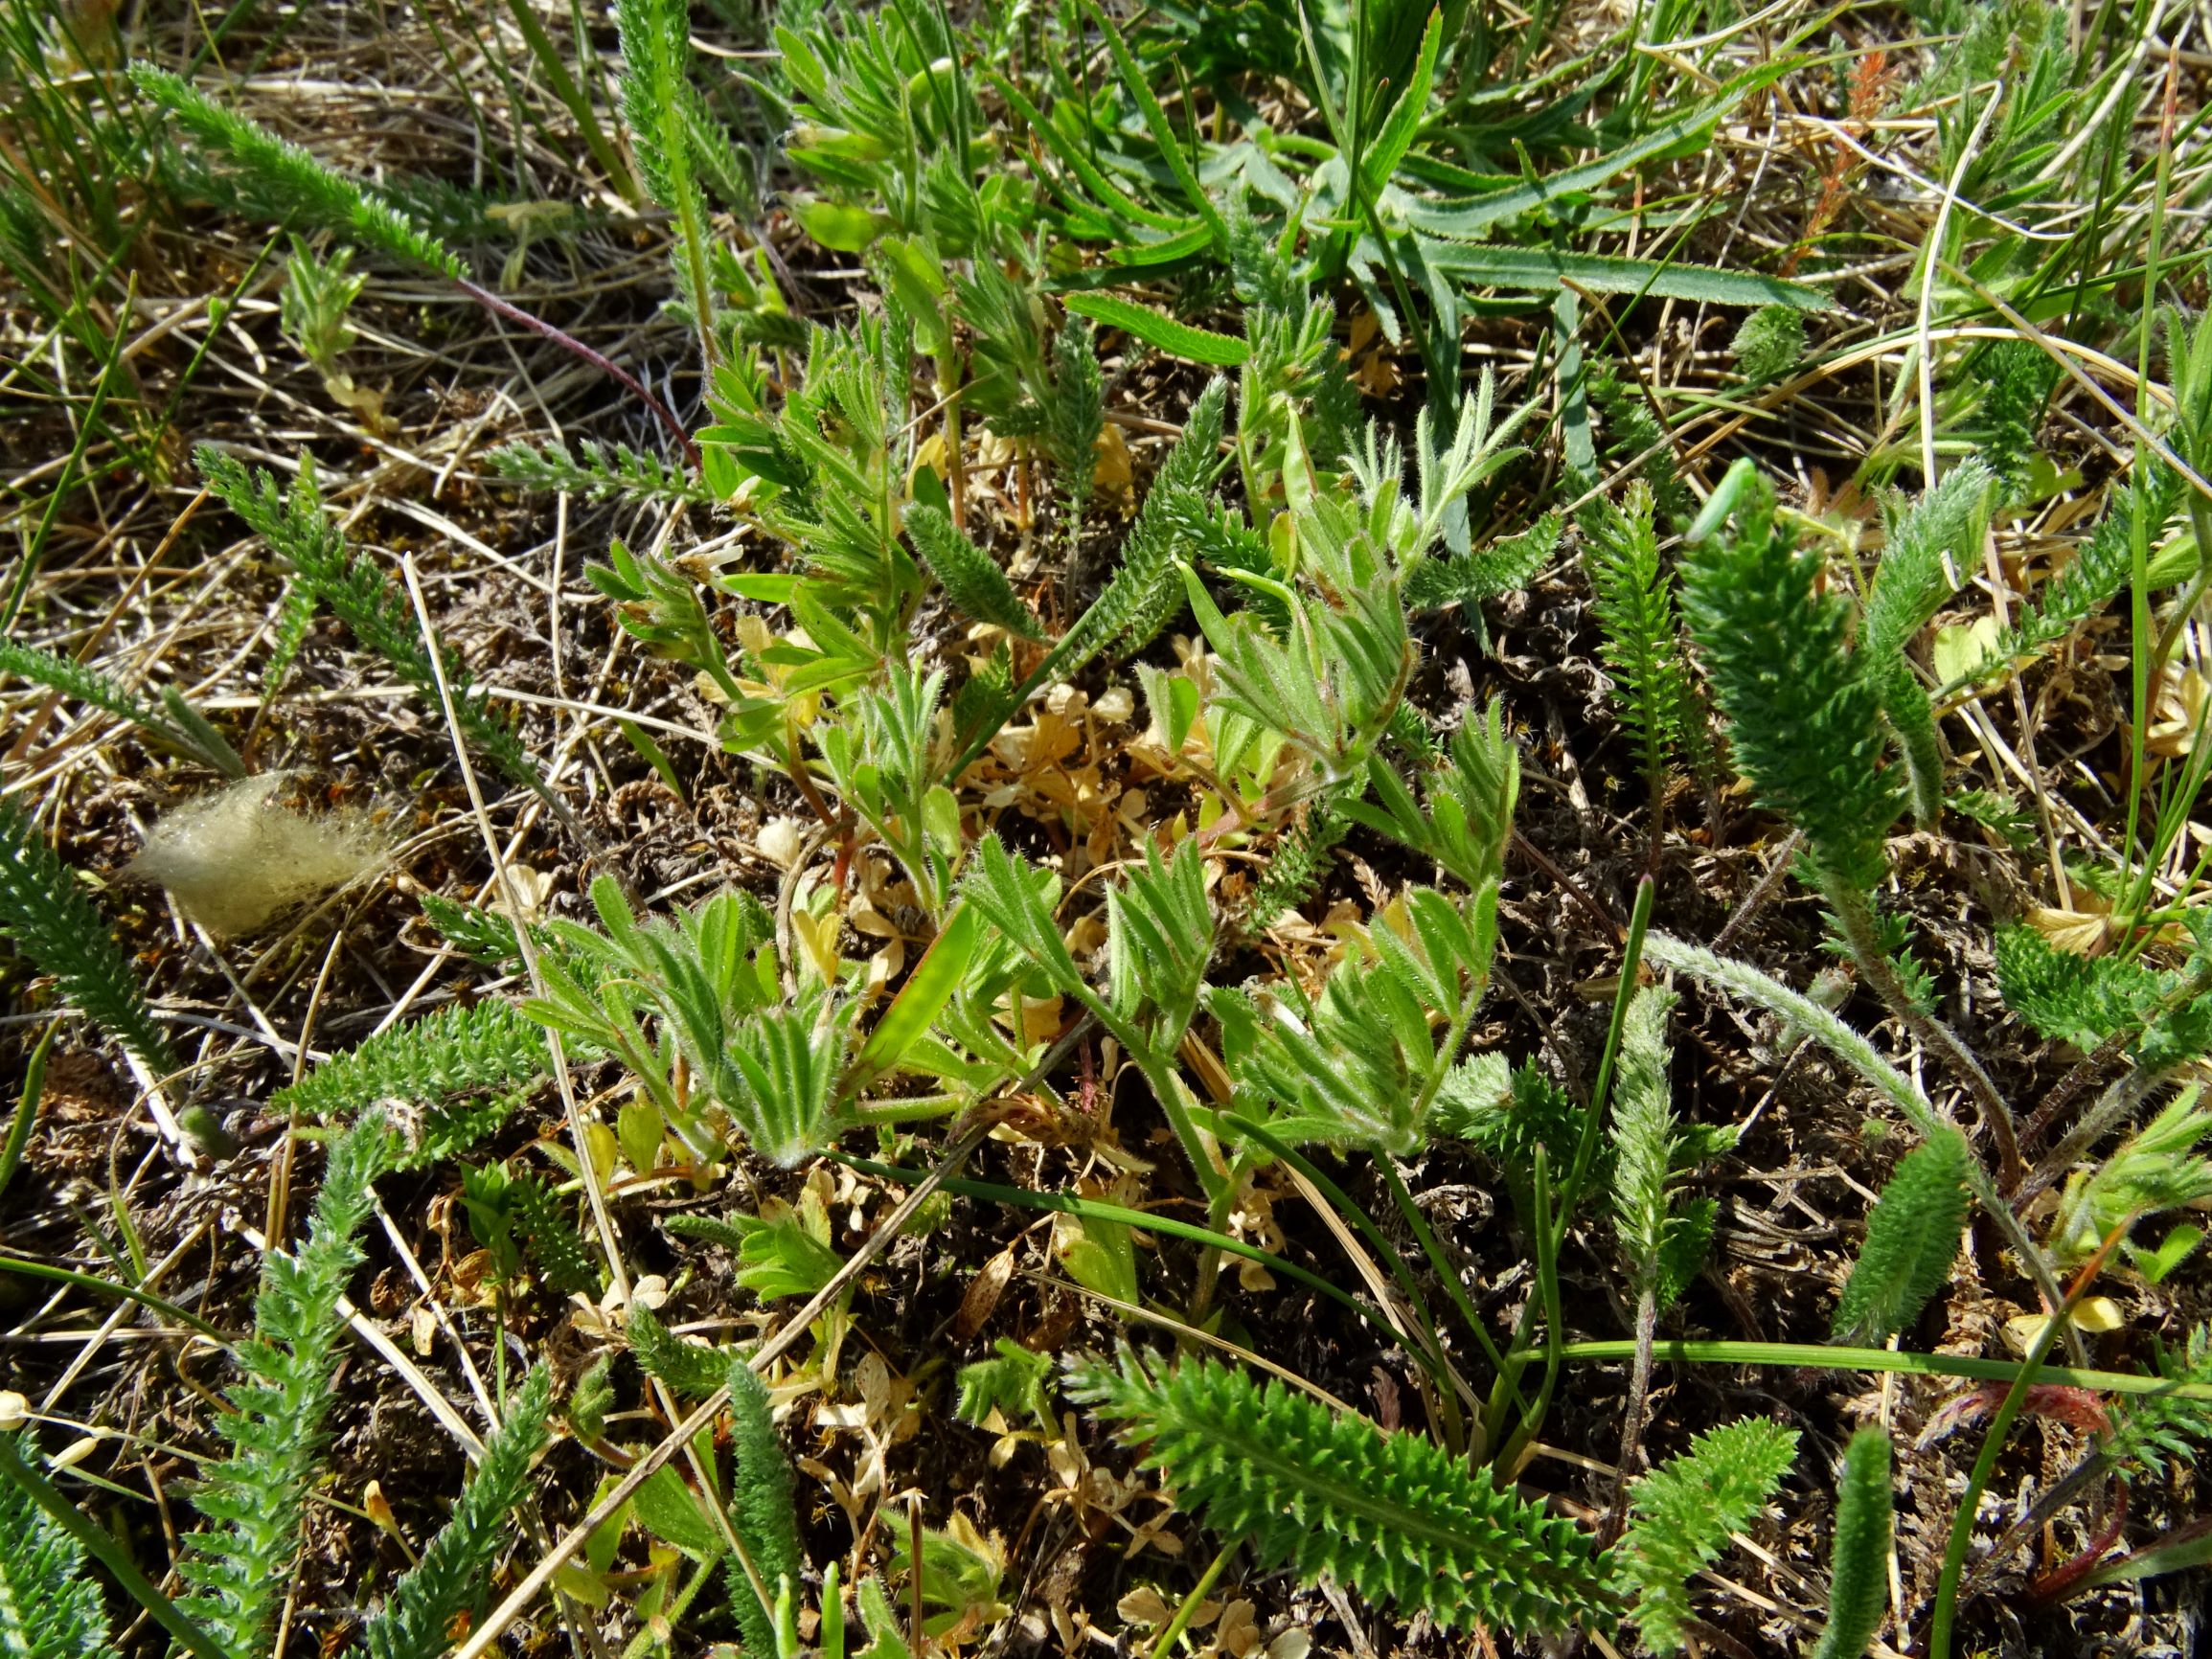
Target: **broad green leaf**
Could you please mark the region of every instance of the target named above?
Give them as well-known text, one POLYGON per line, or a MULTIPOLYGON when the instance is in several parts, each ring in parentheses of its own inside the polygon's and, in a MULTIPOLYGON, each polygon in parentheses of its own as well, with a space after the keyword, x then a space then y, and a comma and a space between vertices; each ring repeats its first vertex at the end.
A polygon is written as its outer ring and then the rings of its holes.
POLYGON ((1426 113, 1442 34, 1442 8, 1431 10, 1413 74, 1375 136, 1371 148, 1361 159, 1361 168, 1371 197, 1380 195, 1412 143, 1426 113))
POLYGON ((1220 367, 1242 366, 1250 352, 1246 341, 1192 326, 1118 297, 1095 291, 1066 295, 1063 301, 1066 310, 1120 330, 1171 356, 1187 361, 1220 367))
POLYGON ((673 1466, 664 1465, 631 1496, 634 1517, 649 1533, 698 1559, 711 1560, 721 1555, 725 1543, 710 1518, 702 1511, 700 1502, 673 1466))
POLYGON ((812 239, 832 252, 861 253, 892 226, 888 216, 865 209, 841 205, 821 199, 793 196, 786 203, 795 219, 812 239))
POLYGON ((868 1037, 855 1062, 855 1087, 889 1073, 927 1031, 965 976, 978 943, 980 914, 972 905, 963 904, 953 913, 868 1037))

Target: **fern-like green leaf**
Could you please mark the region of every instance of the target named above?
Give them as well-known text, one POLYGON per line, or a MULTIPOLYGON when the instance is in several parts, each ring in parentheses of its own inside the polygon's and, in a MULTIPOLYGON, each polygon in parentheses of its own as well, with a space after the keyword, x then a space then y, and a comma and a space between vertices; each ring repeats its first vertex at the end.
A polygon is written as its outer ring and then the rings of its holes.
POLYGON ((944 511, 922 505, 908 510, 904 525, 918 556, 956 607, 971 619, 999 626, 1026 638, 1038 638, 1043 631, 1029 605, 1021 600, 995 560, 957 528, 944 511))
POLYGON ((1614 703, 1621 724, 1638 749, 1646 778, 1656 784, 1682 743, 1695 708, 1676 619, 1672 579, 1659 560, 1654 497, 1649 486, 1640 481, 1631 486, 1622 509, 1600 508, 1584 562, 1594 591, 1593 608, 1604 631, 1602 649, 1614 683, 1614 703))
POLYGON ((395 1100, 430 1108, 418 1127, 399 1126, 405 1145, 399 1167, 413 1168, 458 1152, 497 1124, 512 1106, 513 1094, 534 1084, 551 1066, 544 1031, 511 1004, 492 998, 473 1005, 451 1007, 377 1034, 338 1055, 272 1098, 273 1108, 342 1124, 383 1102, 395 1100), (502 1097, 484 1106, 452 1108, 451 1097, 487 1091, 502 1097))
POLYGON ((1056 670, 1064 679, 1100 649, 1109 648, 1125 658, 1149 645, 1183 605, 1183 588, 1174 558, 1207 514, 1207 487, 1220 464, 1218 453, 1224 426, 1227 383, 1216 378, 1203 389, 1186 415, 1183 433, 1162 463, 1124 542, 1115 575, 1056 649, 1065 656, 1056 670))
POLYGON ((333 229, 401 262, 423 266, 456 280, 465 274, 461 260, 411 216, 252 121, 227 109, 177 76, 142 61, 130 65, 130 77, 143 93, 169 109, 202 143, 249 175, 263 193, 285 204, 295 221, 333 229))
POLYGON ((559 446, 515 443, 493 448, 487 458, 495 475, 538 489, 577 494, 593 501, 616 498, 632 502, 683 502, 705 506, 713 501, 713 491, 682 466, 626 444, 607 445, 584 439, 572 451, 559 446))
POLYGON ((1804 358, 1807 343, 1803 311, 1790 306, 1775 304, 1761 307, 1747 315, 1730 343, 1740 372, 1751 386, 1763 386, 1782 378, 1804 358))
POLYGON ((1683 606, 1728 721, 1738 765, 1752 784, 1759 803, 1805 831, 1825 877, 1864 891, 1877 884, 1884 870, 1882 841, 1900 805, 1898 780, 1881 765, 1884 742, 1876 690, 1844 645, 1850 628, 1849 606, 1838 595, 1817 593, 1820 559, 1796 551, 1761 485, 1761 497, 1734 534, 1716 536, 1695 549, 1686 568, 1683 606))
POLYGON ((806 1561, 798 1537, 792 1469, 775 1426, 765 1385, 741 1357, 728 1362, 731 1420, 732 1490, 729 1512, 732 1527, 769 1599, 764 1604, 735 1555, 726 1567, 733 1605, 747 1653, 768 1654, 782 1651, 775 1640, 777 1600, 780 1592, 798 1593, 806 1561))
POLYGON ((695 223, 704 213, 692 169, 692 148, 683 123, 687 101, 689 36, 688 8, 669 0, 618 0, 615 10, 623 62, 623 112, 630 130, 640 172, 654 202, 682 216, 688 208, 695 223))
POLYGON ((1971 1153, 1958 1132, 1946 1129, 1904 1157, 1884 1188, 1870 1217, 1867 1236, 1843 1292, 1834 1321, 1836 1340, 1859 1346, 1877 1346, 1910 1324, 1947 1281, 1957 1252, 1969 1198, 1966 1165, 1971 1153))
POLYGON ((457 1614, 480 1615, 487 1598, 491 1566, 511 1540, 510 1514, 524 1496, 532 1463, 547 1443, 551 1373, 542 1363, 534 1367, 510 1400, 506 1417, 465 1487, 453 1513, 361 1634, 371 1659, 438 1659, 449 1647, 448 1629, 457 1614))
POLYGON ((1973 544, 1996 479, 1988 467, 1972 457, 1943 476, 1938 485, 1908 505, 1894 491, 1883 498, 1884 545, 1860 623, 1859 648, 1884 659, 1900 655, 1956 588, 1962 573, 1971 567, 1980 550, 1973 544))
POLYGON ((540 1175, 534 1173, 518 1176, 509 1188, 525 1248, 541 1280, 561 1296, 583 1295, 596 1297, 602 1287, 602 1278, 589 1254, 572 1210, 565 1209, 540 1175))
POLYGON ((1614 1154, 1610 1182, 1616 1229, 1638 1295, 1653 1294, 1658 1308, 1670 1307, 1702 1265, 1717 1207, 1710 1197, 1677 1203, 1671 1190, 1680 1172, 1733 1144, 1733 1128, 1683 1130, 1672 1111, 1669 1078, 1672 1051, 1666 1036, 1667 1020, 1677 999, 1672 992, 1650 987, 1636 991, 1625 1022, 1612 1097, 1611 1137, 1614 1154))
POLYGON ((2153 1014, 2165 988, 2155 972, 2135 961, 2115 957, 2088 957, 2058 948, 2033 927, 2022 924, 1999 929, 1995 951, 1999 992, 2006 1009, 2046 1040, 2061 1041, 2088 1053, 2113 1034, 2138 1027, 2153 1014))
POLYGON ((1745 1527, 1765 1505, 1794 1459, 1798 1434, 1769 1420, 1751 1417, 1698 1436, 1689 1450, 1640 1479, 1631 1489, 1632 1517, 1613 1557, 1621 1586, 1634 1597, 1628 1616, 1637 1624, 1647 1648, 1663 1657, 1680 1650, 1689 1615, 1688 1579, 1720 1557, 1731 1534, 1745 1527))
POLYGON ((2140 511, 2150 544, 2155 548, 2181 506, 2185 488, 2177 473, 2147 458, 2132 482, 2111 493, 2109 508, 2063 571, 2041 590, 2035 606, 2025 611, 1997 647, 1956 683, 1975 684, 2006 663, 2030 657, 2062 640, 2109 603, 2129 581, 2132 573, 2134 520, 2140 511))
POLYGON ((1969 567, 1996 479, 1980 461, 1970 458, 1907 508, 1894 494, 1884 499, 1885 546, 1862 616, 1858 651, 1904 753, 1915 818, 1924 828, 1935 824, 1943 800, 1943 763, 1930 697, 1911 670, 1905 648, 1956 588, 1961 571, 1969 567))
POLYGON ((1335 1413, 1276 1380, 1261 1388, 1244 1373, 1209 1360, 1186 1359, 1170 1372, 1154 1372, 1125 1348, 1117 1365, 1093 1360, 1071 1367, 1071 1392, 1098 1416, 1120 1421, 1125 1441, 1150 1443, 1145 1464, 1160 1470, 1178 1502, 1224 1535, 1243 1537, 1261 1563, 1284 1563, 1308 1582, 1329 1574, 1358 1596, 1409 1616, 1419 1609, 1448 1629, 1467 1630, 1483 1622, 1520 1634, 1566 1631, 1587 1617, 1603 1617, 1614 1601, 1579 1530, 1493 1484, 1487 1469, 1472 1469, 1434 1443, 1411 1433, 1383 1433, 1366 1421, 1335 1413))
POLYGON ((1827 1624, 1813 1659, 1861 1659, 1881 1626, 1888 1602, 1887 1566, 1893 1535, 1894 1507, 1891 1487, 1891 1445, 1886 1432, 1871 1425, 1859 1431, 1848 1444, 1839 1482, 1827 1624))
POLYGON ((1047 448, 1060 471, 1068 510, 1068 532, 1071 537, 1079 534, 1083 511, 1094 489, 1098 442, 1104 430, 1104 375, 1096 352, 1094 331, 1089 322, 1079 317, 1066 322, 1053 340, 1053 379, 1043 403, 1043 434, 1047 448))
POLYGON ((680 1397, 697 1399, 716 1393, 729 1378, 729 1361, 725 1354, 675 1335, 650 1309, 639 1304, 630 1307, 627 1330, 631 1350, 646 1372, 680 1397))
POLYGON ((147 706, 107 676, 78 662, 5 639, 0 639, 0 673, 13 673, 110 713, 143 729, 162 742, 234 779, 247 775, 244 763, 226 741, 195 715, 184 725, 147 706))
POLYGON ((6 801, 0 801, 0 933, 11 939, 39 971, 55 977, 64 1000, 130 1050, 150 1071, 166 1075, 177 1067, 122 948, 70 870, 27 819, 6 801))
POLYGON ((337 1305, 362 1255, 354 1239, 371 1208, 371 1184, 389 1165, 390 1130, 373 1114, 333 1141, 306 1240, 294 1256, 269 1255, 257 1306, 255 1335, 239 1351, 247 1377, 229 1392, 234 1410, 217 1419, 217 1428, 233 1449, 194 1493, 193 1502, 208 1524, 189 1536, 176 1569, 195 1592, 179 1602, 231 1659, 263 1659, 277 1609, 287 1592, 308 1490, 320 1466, 343 1321, 337 1305))
MULTIPOLYGON (((115 1659, 99 1585, 88 1577, 82 1546, 11 1479, 0 1478, 0 1659, 115 1659)), ((16 1436, 7 1435, 10 1445, 17 1445, 16 1436)))
MULTIPOLYGON (((443 711, 438 676, 408 602, 367 557, 351 548, 326 512, 310 462, 305 454, 288 494, 268 470, 247 466, 210 445, 200 445, 194 458, 211 489, 310 583, 318 600, 337 615, 363 645, 376 652, 435 710, 443 711)), ((553 800, 536 766, 512 727, 494 716, 458 657, 447 651, 442 665, 461 733, 514 782, 553 800)))
POLYGON ((1455 603, 1465 604, 1522 588, 1555 553, 1563 523, 1559 513, 1546 513, 1526 530, 1460 556, 1425 558, 1412 567, 1405 583, 1405 602, 1411 610, 1433 609, 1455 603))
POLYGON ((2175 1384, 2170 1390, 2131 1398, 2117 1415, 2102 1454, 2117 1468, 2141 1467, 2155 1476, 2163 1476, 2169 1463, 2186 1467, 2195 1466, 2205 1443, 2212 1443, 2212 1402, 2203 1398, 2203 1390, 2212 1389, 2212 1326, 2200 1325, 2191 1331, 2181 1353, 2167 1355, 2159 1368, 2175 1384))
POLYGON ((1656 1271, 1668 1215, 1667 1186, 1674 1167, 1674 1127, 1667 1073, 1671 1057, 1665 1027, 1676 996, 1656 987, 1636 990, 1623 1025, 1613 1093, 1611 1134, 1615 1154, 1612 1191, 1615 1226, 1625 1255, 1639 1281, 1656 1271))
POLYGON ((1337 791, 1330 791, 1309 804, 1300 819, 1280 836, 1241 914, 1240 925, 1247 931, 1261 931, 1311 898, 1328 873, 1332 853, 1350 825, 1337 804, 1337 791))
POLYGON ((287 577, 278 603, 277 614, 271 627, 271 644, 262 675, 262 701, 265 705, 273 701, 282 689, 305 643, 317 612, 317 602, 312 582, 296 570, 287 577))

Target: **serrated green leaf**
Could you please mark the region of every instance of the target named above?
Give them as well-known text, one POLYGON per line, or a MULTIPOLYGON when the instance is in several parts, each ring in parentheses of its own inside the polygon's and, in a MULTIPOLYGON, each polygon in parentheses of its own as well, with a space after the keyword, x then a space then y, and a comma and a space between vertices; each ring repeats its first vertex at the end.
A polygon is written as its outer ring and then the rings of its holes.
POLYGON ((1468 284, 1524 292, 1553 293, 1569 281, 1594 292, 1637 295, 1730 306, 1788 305, 1802 310, 1829 310, 1836 305, 1831 295, 1809 285, 1761 274, 1612 256, 1562 253, 1548 249, 1459 244, 1438 240, 1425 245, 1426 258, 1438 268, 1468 284))
POLYGON ((1080 292, 1064 295, 1062 303, 1069 311, 1117 329, 1169 355, 1186 361, 1219 367, 1240 367, 1249 356, 1247 341, 1190 325, 1117 296, 1097 292, 1080 292))
POLYGON ((1957 1252, 1969 1198, 1966 1177, 1967 1146, 1955 1131, 1949 1131, 1906 1155, 1883 1190, 1869 1219, 1868 1234, 1841 1297, 1835 1320, 1836 1340, 1860 1346, 1877 1346, 1910 1323, 1932 1295, 1942 1288, 1957 1252))

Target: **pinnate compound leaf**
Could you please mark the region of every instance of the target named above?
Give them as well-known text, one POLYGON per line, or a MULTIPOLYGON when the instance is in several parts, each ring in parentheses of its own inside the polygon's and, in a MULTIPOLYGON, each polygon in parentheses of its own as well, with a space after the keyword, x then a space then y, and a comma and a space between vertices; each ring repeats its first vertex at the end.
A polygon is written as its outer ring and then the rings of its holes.
POLYGON ((1041 630, 1035 615, 1015 591, 1005 574, 992 557, 953 525, 948 515, 938 508, 918 506, 906 512, 905 527, 915 549, 954 605, 970 618, 1003 627, 1025 638, 1038 638, 1041 630))
POLYGON ((464 1489, 451 1517, 424 1552, 419 1564, 399 1580, 390 1599, 364 1629, 362 1638, 371 1659, 436 1659, 449 1648, 447 1631, 457 1614, 480 1614, 490 1586, 490 1570, 512 1537, 507 1518, 525 1493, 532 1462, 547 1443, 551 1374, 543 1363, 533 1368, 508 1403, 505 1419, 464 1489))
POLYGON ((1852 623, 1846 601, 1819 590, 1820 559, 1795 548, 1790 533, 1776 520, 1769 490, 1754 481, 1755 504, 1737 526, 1694 549, 1685 572, 1684 610, 1730 725, 1737 764, 1753 784, 1759 803, 1803 830, 1826 876, 1864 890, 1884 874, 1883 839, 1902 801, 1898 780, 1881 764, 1885 742, 1876 688, 1845 646, 1852 623))
POLYGON ((1680 1650, 1690 1612, 1687 1582, 1696 1572, 1718 1558, 1732 1534, 1746 1526, 1769 1498, 1794 1458, 1798 1434, 1770 1420, 1751 1417, 1698 1436, 1690 1449, 1640 1479, 1631 1490, 1632 1518, 1614 1556, 1621 1587, 1634 1597, 1628 1616, 1638 1625, 1646 1647, 1663 1658, 1680 1650))
POLYGON ((1277 1381, 1259 1386, 1245 1373, 1210 1360, 1187 1360, 1165 1372, 1125 1348, 1115 1365, 1093 1359, 1071 1367, 1071 1392, 1098 1416, 1122 1421, 1125 1440, 1148 1443, 1147 1465, 1160 1470, 1179 1502, 1223 1535, 1243 1535, 1263 1563, 1285 1563, 1308 1582, 1329 1574, 1360 1597, 1408 1615, 1420 1609, 1448 1629, 1467 1630, 1484 1623, 1519 1634, 1564 1631, 1613 1601, 1585 1535, 1417 1434, 1382 1432, 1360 1419, 1339 1415, 1277 1381))
POLYGON ((1859 1346, 1877 1346, 1910 1324, 1929 1299, 1944 1286, 1956 1255, 1969 1199, 1966 1164, 1971 1154, 1961 1135, 1948 1128, 1906 1156, 1885 1186, 1870 1217, 1867 1235, 1834 1318, 1836 1340, 1859 1346))
POLYGON ((1839 1484, 1828 1621, 1813 1659, 1861 1659, 1881 1625, 1888 1599, 1886 1570, 1895 1521, 1891 1484, 1891 1447, 1887 1433, 1876 1426, 1859 1429, 1847 1447, 1839 1484))

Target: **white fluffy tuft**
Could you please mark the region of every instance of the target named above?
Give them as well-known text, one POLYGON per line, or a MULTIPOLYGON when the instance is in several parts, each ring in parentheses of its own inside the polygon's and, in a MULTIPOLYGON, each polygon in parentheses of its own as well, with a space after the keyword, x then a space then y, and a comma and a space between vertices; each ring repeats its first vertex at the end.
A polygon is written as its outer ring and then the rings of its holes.
POLYGON ((277 773, 247 778, 169 813, 148 832, 144 850, 124 874, 164 887, 186 917, 219 936, 250 933, 283 911, 358 876, 377 864, 382 852, 376 836, 359 814, 311 817, 277 798, 289 774, 277 773))

